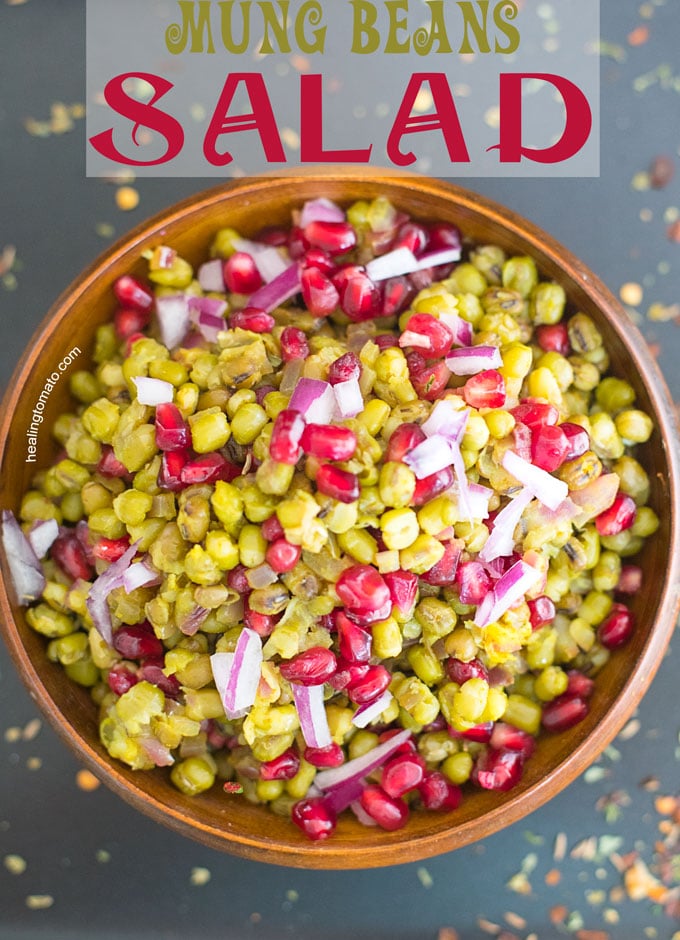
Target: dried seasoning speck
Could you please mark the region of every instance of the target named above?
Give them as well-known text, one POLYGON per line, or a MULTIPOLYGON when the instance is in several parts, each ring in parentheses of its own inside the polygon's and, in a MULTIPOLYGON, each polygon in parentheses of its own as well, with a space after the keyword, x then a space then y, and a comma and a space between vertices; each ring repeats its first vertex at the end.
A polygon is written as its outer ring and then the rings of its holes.
POLYGON ((559 869, 553 868, 548 871, 545 876, 545 883, 550 887, 554 887, 558 885, 561 881, 562 877, 561 873, 559 869))
POLYGON ((511 911, 504 912, 504 918, 510 926, 516 929, 521 930, 525 929, 527 925, 526 919, 511 911))
POLYGON ((22 729, 15 726, 11 726, 5 730, 4 735, 4 740, 8 743, 15 743, 21 740, 22 734, 22 729))
POLYGON ((115 230, 114 226, 108 223, 101 222, 95 225, 95 232, 99 237, 104 238, 111 238, 115 234, 115 230))
POLYGON ((50 895, 39 895, 30 895, 26 897, 25 902, 27 907, 32 910, 42 910, 50 908, 54 903, 54 898, 50 895))
POLYGON ((417 870, 417 876, 421 884, 424 888, 428 889, 432 887, 434 883, 434 881, 429 871, 424 867, 419 867, 417 870))
POLYGON ((27 769, 33 771, 37 771, 41 769, 43 763, 41 758, 37 756, 31 756, 26 761, 26 765, 27 769))
POLYGON ((666 231, 667 237, 671 242, 680 243, 680 220, 678 220, 669 225, 666 231))
POLYGON ((20 856, 16 854, 9 854, 4 857, 4 866, 12 875, 21 875, 26 871, 27 865, 26 861, 20 856))
POLYGON ((208 883, 211 878, 211 874, 210 870, 204 867, 195 867, 191 869, 190 880, 191 886, 202 886, 208 883))
POLYGON ((660 155, 655 158, 650 165, 649 172, 650 183, 652 188, 659 189, 663 188, 671 182, 675 173, 675 167, 673 159, 667 155, 660 155))
POLYGON ((98 863, 103 864, 108 863, 111 859, 111 855, 109 851, 104 849, 98 849, 95 854, 95 858, 98 863))
POLYGON ((493 936, 497 936, 500 932, 502 928, 497 924, 482 917, 477 917, 477 924, 480 929, 486 933, 493 936))
POLYGON ((461 940, 457 930, 455 928, 447 927, 443 927, 439 929, 437 936, 437 940, 461 940))
POLYGON ((28 722, 25 726, 22 732, 22 739, 25 741, 31 741, 35 739, 39 733, 42 727, 42 721, 36 717, 28 722))
POLYGON ((561 861, 566 857, 567 843, 567 838, 565 832, 560 832, 556 835, 553 850, 553 859, 556 861, 561 861))
POLYGON ((85 792, 91 792, 99 788, 101 784, 98 778, 88 770, 82 769, 76 773, 76 784, 79 789, 85 792))
POLYGON ((641 303, 643 298, 643 290, 641 285, 636 282, 626 282, 619 288, 619 296, 622 302, 628 305, 635 307, 641 303))
POLYGON ((116 192, 116 203, 118 208, 122 211, 132 211, 139 205, 140 199, 139 193, 134 187, 128 186, 121 186, 116 192))

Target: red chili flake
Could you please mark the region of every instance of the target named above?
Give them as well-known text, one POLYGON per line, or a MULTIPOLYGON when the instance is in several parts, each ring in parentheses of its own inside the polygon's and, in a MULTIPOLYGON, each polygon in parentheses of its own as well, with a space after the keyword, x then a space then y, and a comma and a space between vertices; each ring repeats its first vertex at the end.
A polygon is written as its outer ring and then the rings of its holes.
POLYGON ((649 28, 644 25, 640 25, 630 32, 627 37, 628 44, 633 47, 642 45, 649 39, 649 28))
POLYGON ((680 220, 677 220, 667 227, 667 238, 673 242, 680 243, 680 220))
POLYGON ((673 159, 667 155, 660 155, 654 158, 649 168, 649 180, 652 188, 659 189, 666 187, 672 180, 675 174, 675 167, 673 159))
POLYGON ((580 930, 575 933, 576 940, 610 940, 610 935, 607 931, 593 930, 580 930))
POLYGON ((554 905, 549 911, 549 916, 551 923, 555 926, 563 924, 569 913, 568 908, 564 905, 554 905))
POLYGON ((244 790, 243 785, 237 782, 232 781, 228 781, 224 783, 223 788, 224 792, 231 794, 242 794, 244 790))

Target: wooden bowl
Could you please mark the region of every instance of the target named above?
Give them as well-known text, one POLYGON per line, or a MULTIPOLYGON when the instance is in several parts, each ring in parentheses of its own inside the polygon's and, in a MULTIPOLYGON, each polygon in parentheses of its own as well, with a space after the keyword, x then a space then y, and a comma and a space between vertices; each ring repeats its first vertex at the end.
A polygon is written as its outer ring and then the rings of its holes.
POLYGON ((519 785, 507 794, 471 789, 458 810, 450 814, 415 812, 406 828, 392 833, 363 827, 352 818, 341 818, 334 837, 325 842, 311 843, 288 821, 216 789, 193 799, 173 789, 166 771, 134 772, 110 758, 98 739, 97 713, 87 691, 71 683, 60 666, 47 662, 44 639, 27 627, 23 610, 15 605, 4 561, 0 595, 3 634, 20 674, 34 699, 62 738, 105 784, 136 808, 173 829, 213 847, 254 859, 291 866, 321 868, 364 868, 416 860, 452 850, 489 835, 533 811, 567 785, 597 757, 635 709, 659 665, 676 620, 680 564, 677 545, 679 460, 673 404, 644 340, 607 289, 577 258, 532 224, 496 204, 457 187, 420 177, 396 178, 344 168, 332 168, 291 177, 271 177, 225 185, 188 199, 136 228, 87 269, 55 303, 20 360, 3 401, 0 437, 2 468, 0 507, 16 510, 35 470, 50 463, 55 453, 47 428, 69 405, 66 375, 62 375, 48 398, 39 435, 38 464, 27 464, 27 428, 47 377, 75 346, 83 352, 73 369, 87 364, 96 327, 111 318, 115 306, 111 286, 115 278, 130 271, 144 276, 143 250, 161 243, 170 244, 192 263, 199 263, 215 229, 229 225, 250 236, 266 225, 288 223, 291 208, 322 194, 344 203, 381 194, 416 218, 456 222, 473 241, 498 243, 512 253, 533 255, 543 275, 564 284, 571 308, 589 313, 602 332, 611 355, 613 371, 633 384, 639 405, 653 417, 655 429, 649 444, 638 449, 653 486, 650 501, 662 522, 643 554, 644 586, 632 602, 638 625, 631 641, 614 655, 598 677, 589 715, 575 729, 541 737, 519 785))

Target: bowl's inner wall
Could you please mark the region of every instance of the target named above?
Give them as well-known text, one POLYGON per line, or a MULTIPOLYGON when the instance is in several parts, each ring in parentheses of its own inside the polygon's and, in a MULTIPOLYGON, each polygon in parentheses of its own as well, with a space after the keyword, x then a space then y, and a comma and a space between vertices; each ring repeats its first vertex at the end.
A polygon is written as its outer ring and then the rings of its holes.
MULTIPOLYGON (((72 409, 67 377, 72 370, 89 367, 95 328, 110 319, 116 306, 110 286, 123 273, 145 274, 146 265, 139 255, 146 248, 167 243, 196 266, 205 258, 213 233, 227 225, 250 237, 265 225, 289 225, 291 208, 316 195, 326 195, 346 203, 382 193, 415 218, 456 222, 470 241, 499 244, 511 254, 532 254, 543 277, 554 278, 565 286, 571 311, 583 310, 597 322, 611 355, 613 373, 626 378, 636 389, 638 406, 655 416, 657 405, 641 373, 644 364, 632 357, 623 339, 632 330, 624 313, 592 286, 590 273, 571 258, 566 261, 567 279, 560 254, 511 214, 477 206, 470 193, 442 198, 444 187, 412 185, 388 180, 305 179, 269 181, 266 188, 247 198, 230 189, 173 214, 161 228, 150 229, 91 270, 67 298, 63 298, 27 356, 4 449, 0 506, 17 509, 36 469, 49 465, 57 450, 48 431, 59 414, 72 409), (61 378, 49 396, 39 434, 38 464, 26 464, 26 436, 34 406, 49 375, 70 350, 77 346, 83 354, 61 378)), ((671 544, 672 517, 667 455, 658 429, 637 455, 650 475, 653 490, 650 502, 661 518, 661 527, 643 553, 644 588, 631 604, 640 625, 631 642, 615 654, 598 679, 589 717, 568 733, 542 738, 519 786, 506 795, 472 790, 454 816, 415 813, 404 831, 371 833, 351 819, 341 821, 332 841, 312 845, 317 865, 340 867, 395 863, 456 847, 490 833, 525 813, 516 806, 528 789, 538 786, 527 807, 532 810, 576 775, 606 744, 633 706, 610 722, 600 738, 565 771, 562 765, 617 701, 648 645, 651 628, 658 612, 671 544)), ((40 704, 49 711, 58 731, 124 797, 146 812, 216 846, 275 861, 304 865, 312 846, 289 822, 243 800, 226 797, 219 788, 197 798, 187 798, 170 786, 168 772, 137 773, 111 761, 98 740, 96 710, 86 691, 70 684, 61 668, 46 661, 44 641, 27 626, 21 609, 13 608, 14 624, 4 624, 12 655, 40 704), (271 845, 273 855, 262 854, 262 845, 271 845)), ((640 675, 626 697, 636 703, 648 681, 640 675)))

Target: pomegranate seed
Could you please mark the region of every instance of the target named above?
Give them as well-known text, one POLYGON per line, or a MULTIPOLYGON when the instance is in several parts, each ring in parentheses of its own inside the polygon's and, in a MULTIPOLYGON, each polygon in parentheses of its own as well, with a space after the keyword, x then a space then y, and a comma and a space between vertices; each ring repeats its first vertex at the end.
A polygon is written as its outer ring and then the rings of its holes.
POLYGON ((264 400, 269 393, 273 391, 277 391, 276 387, 272 385, 264 385, 254 389, 256 397, 256 403, 262 405, 264 404, 264 400))
POLYGON ((289 233, 287 229, 274 226, 267 226, 259 231, 255 240, 273 247, 282 247, 287 245, 289 233))
POLYGON ((225 261, 223 268, 225 282, 230 292, 240 294, 251 294, 263 284, 262 279, 253 257, 248 252, 236 251, 225 261))
POLYGON ((391 675, 387 668, 381 665, 369 666, 362 678, 355 681, 351 681, 348 687, 348 697, 355 704, 360 705, 370 703, 379 697, 388 687, 391 681, 391 675))
POLYGON ((298 654, 291 659, 280 664, 280 672, 288 681, 305 686, 319 685, 326 682, 337 670, 337 658, 331 650, 317 646, 308 649, 298 654))
POLYGON ((424 777, 419 787, 420 798, 423 805, 428 811, 449 811, 454 810, 460 805, 462 798, 462 793, 459 787, 453 784, 439 771, 430 771, 425 773, 424 777))
POLYGON ((315 481, 318 491, 343 503, 350 503, 359 499, 360 493, 360 486, 358 477, 354 474, 329 464, 324 464, 318 470, 315 481))
POLYGON ((256 633, 263 638, 271 635, 276 624, 276 618, 271 615, 265 614, 252 610, 246 602, 243 617, 244 625, 256 633))
POLYGON ((233 329, 239 328, 245 330, 257 333, 271 333, 276 323, 274 317, 269 313, 264 310, 253 307, 247 307, 244 309, 236 312, 229 317, 229 326, 233 329))
POLYGON ((473 781, 486 790, 503 791, 509 790, 517 784, 521 778, 523 767, 523 758, 519 751, 504 749, 497 750, 490 748, 477 759, 473 769, 472 776, 473 781))
POLYGON ((634 594, 638 592, 642 585, 642 581, 643 573, 641 567, 634 565, 623 565, 616 590, 624 594, 634 594))
POLYGON ((151 625, 147 620, 135 625, 121 625, 113 635, 113 646, 115 650, 127 659, 131 660, 162 657, 164 652, 163 642, 156 637, 151 625))
POLYGON ((298 226, 293 226, 288 234, 287 243, 288 251, 289 255, 292 260, 300 260, 309 249, 310 245, 304 234, 303 230, 298 226))
POLYGON ((461 540, 453 539, 444 543, 444 554, 440 560, 430 569, 421 575, 421 579, 427 583, 434 586, 444 586, 454 584, 457 569, 463 545, 461 540))
POLYGON ((82 579, 88 581, 94 576, 93 567, 88 561, 86 552, 72 529, 68 532, 58 537, 53 543, 50 550, 51 557, 64 573, 74 580, 82 579))
POLYGON ((623 645, 627 642, 632 634, 634 626, 634 620, 632 612, 623 604, 615 603, 606 619, 601 623, 598 629, 598 640, 609 649, 613 649, 623 645))
POLYGON ((407 334, 414 333, 423 339, 423 343, 403 342, 403 333, 399 346, 412 346, 428 358, 439 358, 446 355, 450 350, 453 344, 453 333, 443 322, 430 314, 416 314, 409 318, 406 329, 407 334))
MULTIPOLYGON (((218 452, 212 452, 188 460, 180 470, 180 479, 183 484, 189 485, 214 482, 218 480, 233 479, 235 465, 231 464, 218 452)), ((240 467, 237 474, 240 474, 240 467)))
POLYGON ((113 291, 118 301, 122 307, 131 308, 144 312, 150 311, 153 305, 154 301, 153 293, 149 287, 137 279, 129 275, 124 275, 116 279, 113 285, 113 291))
POLYGON ((306 335, 302 330, 296 327, 289 326, 284 328, 280 336, 281 352, 283 361, 287 362, 299 359, 305 360, 309 354, 309 347, 306 335))
POLYGON ((496 750, 507 749, 519 752, 524 760, 528 759, 534 751, 536 745, 535 738, 530 734, 509 724, 500 721, 495 723, 490 740, 491 747, 496 750))
POLYGON ((156 661, 144 662, 140 667, 138 675, 139 679, 150 683, 156 686, 163 691, 166 696, 173 698, 177 698, 181 691, 181 686, 178 679, 174 675, 166 676, 164 672, 164 663, 163 659, 159 657, 156 661))
POLYGON ((370 666, 366 663, 353 663, 339 659, 337 671, 329 680, 329 685, 337 691, 345 690, 350 684, 358 681, 365 676, 370 666))
MULTIPOLYGON (((406 310, 416 293, 416 289, 408 278, 402 275, 387 279, 382 284, 382 304, 381 315, 385 317, 397 315, 406 310)), ((390 335, 391 345, 398 345, 398 341, 390 335)), ((378 337, 373 341, 378 342, 378 337)))
POLYGON ((559 417, 558 409, 553 405, 528 398, 521 401, 520 404, 510 410, 516 421, 525 425, 532 429, 539 426, 557 424, 559 417))
POLYGON ((372 643, 372 637, 370 633, 350 620, 342 611, 337 611, 334 618, 338 637, 338 648, 343 659, 351 663, 366 662, 370 659, 372 643))
POLYGON ((185 450, 191 446, 191 438, 190 429, 178 407, 172 403, 163 403, 156 406, 155 424, 156 434, 156 444, 160 450, 165 451, 185 450))
POLYGON ((328 377, 328 381, 332 385, 352 380, 360 380, 362 370, 361 363, 356 353, 349 351, 332 362, 329 368, 328 377))
POLYGON ((337 461, 345 461, 351 459, 356 450, 357 441, 355 433, 349 428, 340 425, 308 424, 304 429, 300 442, 304 452, 319 458, 337 461))
POLYGON ((326 275, 334 273, 337 269, 336 265, 327 252, 319 248, 311 248, 304 253, 301 259, 303 268, 316 268, 326 275))
POLYGON ((301 554, 301 547, 292 544, 284 538, 280 538, 271 543, 267 548, 265 557, 266 561, 277 574, 285 573, 293 570, 300 560, 301 554))
POLYGON ((385 462, 403 462, 403 459, 413 448, 426 439, 426 436, 421 427, 414 423, 405 423, 398 426, 391 435, 388 442, 384 458, 385 462))
POLYGON ((555 606, 552 600, 546 595, 541 595, 528 601, 528 605, 530 613, 530 619, 532 630, 536 630, 553 621, 556 614, 555 606))
POLYGON ((462 603, 468 605, 479 605, 483 601, 491 587, 491 581, 483 565, 476 561, 468 561, 458 566, 456 574, 456 582, 459 588, 459 595, 462 603))
POLYGON ((401 225, 396 234, 392 244, 392 249, 404 247, 408 249, 417 256, 423 252, 428 244, 429 238, 427 230, 421 225, 412 221, 408 221, 401 225))
POLYGON ((428 502, 435 497, 450 488, 454 482, 453 470, 449 467, 445 467, 440 470, 416 481, 414 493, 411 502, 413 507, 418 507, 428 502))
POLYGON ((130 478, 131 476, 125 466, 116 458, 112 447, 105 444, 102 448, 102 453, 99 461, 97 465, 97 472, 105 476, 110 477, 130 478))
POLYGON ((409 618, 415 606, 418 590, 418 577, 410 571, 398 570, 393 572, 386 573, 382 576, 388 588, 391 602, 397 609, 402 617, 409 618))
POLYGON ((300 454, 300 442, 305 426, 304 418, 300 412, 289 409, 284 409, 278 415, 274 423, 269 448, 272 459, 278 462, 293 465, 298 461, 300 454))
POLYGON ((589 698, 594 689, 594 681, 578 670, 569 670, 567 674, 568 678, 568 684, 564 695, 568 697, 578 697, 584 699, 589 698))
POLYGON ((425 762, 417 753, 408 753, 391 758, 383 767, 380 782, 383 789, 388 795, 394 798, 402 796, 420 785, 425 775, 425 762))
POLYGON ((350 613, 368 623, 385 619, 390 615, 392 603, 389 589, 384 579, 378 571, 369 565, 357 565, 343 571, 336 584, 336 592, 341 601, 350 613))
POLYGON ((301 274, 301 291, 304 302, 309 311, 316 317, 322 317, 327 316, 337 309, 339 302, 339 294, 337 289, 330 278, 317 267, 306 267, 301 274))
POLYGON ((336 815, 325 802, 322 797, 311 797, 297 802, 293 805, 291 816, 293 822, 312 840, 317 841, 326 839, 334 832, 336 825, 336 815))
POLYGON ((443 222, 439 222, 429 225, 428 229, 430 250, 457 249, 461 249, 462 241, 460 230, 454 224, 443 222))
POLYGON ((129 537, 125 536, 117 539, 100 538, 93 548, 93 554, 95 558, 111 562, 118 560, 130 546, 130 542, 129 537))
POLYGON ((489 721, 474 726, 464 731, 459 731, 450 727, 448 729, 450 737, 460 738, 478 743, 489 743, 493 729, 493 722, 489 721))
POLYGON ((158 476, 158 485, 161 489, 176 492, 184 489, 186 485, 181 478, 181 472, 187 463, 188 457, 186 451, 169 451, 162 454, 161 465, 158 476))
POLYGON ((532 431, 528 426, 518 421, 513 429, 514 450, 520 457, 528 462, 531 462, 532 456, 532 431))
POLYGON ((429 267, 412 273, 408 276, 410 281, 416 291, 420 291, 429 287, 430 287, 434 280, 435 272, 433 267, 429 267))
POLYGON ((274 513, 261 524, 261 531, 264 538, 269 542, 273 542, 283 537, 284 535, 284 530, 275 513, 274 513))
POLYGON ((555 324, 542 324, 536 327, 535 332, 535 337, 538 344, 541 349, 547 352, 553 351, 565 356, 569 354, 571 350, 567 327, 565 323, 559 323, 555 324))
POLYGON ((331 743, 330 745, 318 748, 310 747, 305 748, 304 754, 304 758, 308 763, 320 768, 328 768, 337 767, 343 764, 345 759, 344 753, 340 745, 336 743, 331 743))
POLYGON ((409 352, 406 357, 409 370, 409 376, 415 391, 422 400, 435 401, 445 390, 452 373, 443 360, 428 364, 419 352, 409 352))
POLYGON ((595 526, 600 536, 610 536, 615 535, 631 527, 635 521, 637 509, 635 502, 631 497, 623 493, 619 492, 610 507, 598 515, 595 519, 595 526))
POLYGON ((448 658, 445 663, 446 672, 451 680, 461 685, 470 679, 475 678, 481 678, 488 682, 489 675, 487 669, 481 661, 475 658, 467 662, 461 660, 456 658, 448 658))
POLYGON ((570 696, 566 693, 544 705, 542 715, 542 724, 545 729, 551 732, 560 732, 570 728, 581 721, 588 712, 588 703, 579 696, 570 696))
POLYGON ((247 576, 248 569, 243 564, 239 564, 228 572, 226 578, 228 586, 241 595, 249 595, 252 591, 247 576))
POLYGON ((125 353, 126 357, 131 356, 134 344, 140 339, 146 338, 144 333, 140 332, 135 332, 125 338, 125 353))
POLYGON ((533 433, 531 446, 532 462, 537 466, 549 472, 558 469, 567 458, 570 448, 570 441, 560 426, 556 425, 544 425, 536 428, 533 433))
POLYGON ((496 370, 486 370, 468 378, 462 390, 464 399, 469 406, 477 408, 501 408, 505 403, 506 394, 503 376, 496 370))
POLYGON ((370 278, 362 266, 350 265, 339 270, 332 280, 339 294, 341 310, 354 322, 358 322, 376 317, 381 313, 381 291, 370 278))
POLYGON ((579 425, 569 422, 564 422, 559 426, 568 439, 569 445, 569 449, 564 461, 570 461, 580 456, 590 448, 590 439, 587 431, 579 425))
POLYGON ((404 827, 408 819, 409 811, 407 804, 401 799, 391 798, 380 786, 366 786, 363 791, 360 800, 363 810, 382 828, 391 832, 404 827))
POLYGON ((330 222, 315 220, 307 225, 304 229, 304 239, 312 246, 320 248, 332 256, 344 254, 354 248, 357 242, 356 232, 348 222, 330 222))
POLYGON ((297 752, 293 748, 289 748, 277 757, 260 764, 259 773, 260 779, 265 780, 290 780, 296 775, 300 767, 300 758, 297 752))
POLYGON ((138 309, 128 308, 121 307, 117 309, 114 315, 114 326, 116 334, 121 340, 131 339, 134 335, 143 336, 142 332, 148 325, 150 317, 149 311, 142 311, 138 309))
POLYGON ((137 674, 127 667, 121 664, 115 664, 109 671, 107 675, 107 683, 112 691, 119 696, 123 695, 139 681, 137 674))

